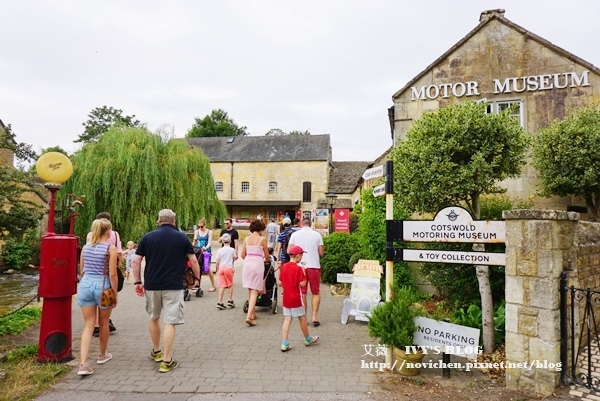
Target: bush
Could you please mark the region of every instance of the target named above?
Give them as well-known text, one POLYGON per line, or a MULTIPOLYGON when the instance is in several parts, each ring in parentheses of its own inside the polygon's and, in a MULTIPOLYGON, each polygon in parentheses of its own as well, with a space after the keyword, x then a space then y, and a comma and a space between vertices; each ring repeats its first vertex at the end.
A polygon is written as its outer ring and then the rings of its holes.
POLYGON ((332 233, 324 238, 325 253, 321 260, 321 276, 324 283, 334 284, 337 283, 337 273, 352 273, 352 269, 349 264, 350 260, 359 248, 359 244, 356 235, 344 233, 332 233))
MULTIPOLYGON (((482 312, 479 306, 475 304, 471 304, 467 309, 461 308, 455 312, 451 319, 452 323, 464 326, 471 327, 482 330, 482 312)), ((503 300, 498 306, 494 308, 494 338, 496 346, 504 344, 505 340, 505 303, 503 300)))
POLYGON ((372 312, 368 324, 368 330, 369 336, 380 339, 381 343, 390 346, 402 349, 407 346, 413 345, 413 338, 416 327, 415 328, 414 317, 423 315, 421 309, 413 304, 419 300, 419 295, 413 288, 404 286, 400 288, 393 286, 391 300, 376 307, 372 312))
POLYGON ((4 263, 8 268, 18 270, 25 268, 30 264, 31 258, 31 252, 28 245, 23 242, 17 242, 10 239, 5 242, 3 249, 2 256, 4 263))

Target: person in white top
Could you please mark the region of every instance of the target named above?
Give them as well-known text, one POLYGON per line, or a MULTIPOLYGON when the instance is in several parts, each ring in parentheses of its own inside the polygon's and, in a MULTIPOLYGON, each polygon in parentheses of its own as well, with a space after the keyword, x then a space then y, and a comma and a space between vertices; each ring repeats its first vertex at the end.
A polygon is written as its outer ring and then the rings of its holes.
POLYGON ((288 248, 298 244, 305 252, 302 257, 301 264, 305 269, 305 273, 308 281, 308 285, 301 288, 303 300, 303 304, 307 306, 307 290, 310 285, 312 297, 311 301, 312 309, 312 323, 315 327, 320 325, 318 317, 320 302, 320 284, 321 278, 320 257, 324 255, 324 246, 322 236, 311 228, 312 223, 310 218, 304 218, 302 221, 302 228, 294 232, 290 237, 288 248))
POLYGON ((277 238, 279 234, 279 225, 275 223, 275 219, 271 219, 271 221, 267 225, 266 229, 267 235, 267 240, 268 248, 275 248, 277 244, 277 238))

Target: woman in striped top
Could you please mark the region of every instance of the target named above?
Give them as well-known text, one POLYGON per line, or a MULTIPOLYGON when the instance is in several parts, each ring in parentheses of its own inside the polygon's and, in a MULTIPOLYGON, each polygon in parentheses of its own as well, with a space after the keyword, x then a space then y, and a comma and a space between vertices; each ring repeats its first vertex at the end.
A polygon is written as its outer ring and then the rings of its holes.
POLYGON ((92 374, 93 370, 87 361, 93 332, 96 320, 96 310, 98 306, 100 331, 99 338, 99 352, 97 363, 102 364, 107 362, 113 357, 107 350, 109 331, 109 321, 112 310, 117 305, 117 301, 110 307, 101 307, 101 299, 102 291, 111 287, 116 290, 118 282, 117 275, 117 248, 108 242, 113 227, 108 219, 95 219, 91 227, 91 241, 84 246, 81 253, 80 264, 82 272, 82 277, 79 283, 77 294, 77 303, 81 308, 84 320, 84 327, 81 338, 80 363, 78 375, 84 376, 92 374), (109 254, 109 271, 105 277, 104 268, 107 250, 109 254))

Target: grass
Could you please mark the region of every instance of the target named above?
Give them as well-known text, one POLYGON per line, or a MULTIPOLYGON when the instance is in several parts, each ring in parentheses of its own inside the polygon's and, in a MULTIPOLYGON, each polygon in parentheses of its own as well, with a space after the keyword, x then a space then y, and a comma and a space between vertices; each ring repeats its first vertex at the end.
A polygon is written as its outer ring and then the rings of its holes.
POLYGON ((37 343, 32 344, 31 336, 22 336, 22 341, 17 338, 12 338, 8 342, 9 336, 19 335, 39 322, 41 315, 39 308, 26 308, 0 319, 0 369, 5 371, 5 379, 0 381, 0 401, 20 401, 31 400, 59 380, 70 369, 61 363, 37 363, 37 343))
POLYGON ((7 335, 16 335, 21 333, 39 321, 41 317, 41 310, 36 307, 30 307, 19 310, 15 313, 7 315, 7 316, 0 318, 0 337, 7 335))

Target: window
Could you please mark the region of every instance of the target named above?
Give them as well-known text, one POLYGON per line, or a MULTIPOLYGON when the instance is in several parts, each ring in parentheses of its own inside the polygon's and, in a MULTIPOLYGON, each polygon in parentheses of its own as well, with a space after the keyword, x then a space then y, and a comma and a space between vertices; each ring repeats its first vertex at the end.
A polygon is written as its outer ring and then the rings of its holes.
POLYGON ((249 193, 250 191, 250 186, 249 182, 245 181, 241 183, 241 192, 244 193, 249 193))
POLYGON ((311 211, 306 210, 304 211, 303 212, 303 219, 305 218, 312 219, 312 215, 311 211))
POLYGON ((309 203, 311 202, 312 183, 310 182, 303 182, 303 200, 301 201, 309 203))
POLYGON ((223 182, 218 181, 216 182, 215 183, 215 191, 218 192, 223 192, 223 182))
POLYGON ((487 113, 499 113, 514 106, 514 109, 511 111, 510 116, 516 119, 522 127, 524 127, 523 100, 505 100, 503 101, 499 101, 487 102, 487 113))
POLYGON ((271 181, 268 185, 268 191, 271 192, 277 192, 277 182, 271 181))
POLYGON ((268 213, 268 217, 269 221, 277 221, 277 211, 273 210, 270 210, 268 213))

